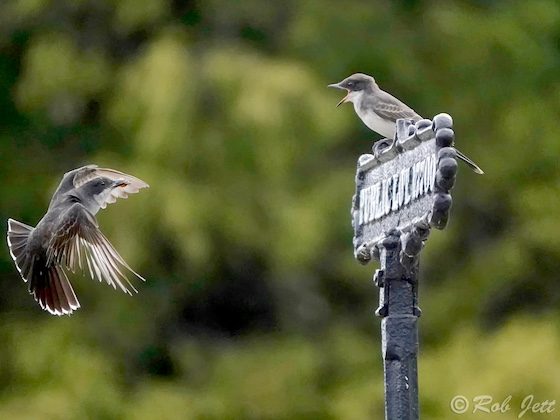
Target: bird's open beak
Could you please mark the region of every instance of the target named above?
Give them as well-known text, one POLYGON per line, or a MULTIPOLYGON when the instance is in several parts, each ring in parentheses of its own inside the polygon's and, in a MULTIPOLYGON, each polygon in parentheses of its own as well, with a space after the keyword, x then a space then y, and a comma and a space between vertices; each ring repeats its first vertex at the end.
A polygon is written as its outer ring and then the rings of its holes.
POLYGON ((350 91, 340 85, 340 83, 337 83, 333 84, 329 84, 328 87, 337 88, 337 89, 346 90, 348 92, 346 96, 340 100, 338 104, 336 105, 337 107, 346 102, 348 102, 348 99, 350 91))
POLYGON ((115 180, 113 184, 113 188, 124 187, 128 186, 128 183, 126 181, 122 180, 115 180))

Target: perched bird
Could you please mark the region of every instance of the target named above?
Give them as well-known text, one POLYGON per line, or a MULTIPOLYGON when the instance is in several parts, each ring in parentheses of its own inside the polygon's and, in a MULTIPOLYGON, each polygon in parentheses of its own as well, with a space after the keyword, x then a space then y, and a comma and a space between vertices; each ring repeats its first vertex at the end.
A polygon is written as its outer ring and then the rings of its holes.
MULTIPOLYGON (((327 85, 331 87, 346 90, 348 94, 336 105, 338 106, 346 102, 353 103, 355 111, 367 127, 387 138, 391 139, 395 138, 396 124, 397 119, 407 119, 415 122, 422 119, 422 117, 405 104, 393 96, 379 88, 373 77, 361 73, 357 73, 350 76, 338 83, 327 85)), ((481 168, 470 159, 458 150, 456 150, 458 158, 464 161, 475 173, 482 174, 484 173, 481 168)))
POLYGON ((126 293, 138 292, 126 277, 127 270, 143 281, 142 277, 131 269, 99 229, 95 214, 118 198, 127 198, 128 194, 136 193, 149 185, 139 179, 112 169, 99 168, 95 165, 89 165, 68 172, 64 175, 52 198, 47 212, 39 222, 35 228, 12 219, 8 220, 7 241, 11 256, 23 280, 28 283, 30 292, 43 309, 55 315, 70 314, 81 306, 67 277, 68 271, 87 270, 92 279, 103 280, 116 289, 117 286, 126 293))

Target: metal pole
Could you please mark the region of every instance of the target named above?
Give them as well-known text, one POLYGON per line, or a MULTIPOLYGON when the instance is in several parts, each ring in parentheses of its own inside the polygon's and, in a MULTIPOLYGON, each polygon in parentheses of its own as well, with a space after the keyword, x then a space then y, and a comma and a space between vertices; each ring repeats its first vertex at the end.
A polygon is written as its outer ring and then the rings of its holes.
POLYGON ((380 269, 375 272, 374 281, 380 289, 380 305, 375 314, 381 318, 385 389, 385 419, 390 420, 419 420, 417 363, 418 345, 418 334, 417 321, 421 313, 418 307, 418 278, 419 256, 428 238, 431 228, 442 230, 446 227, 452 202, 450 191, 454 185, 457 168, 457 152, 453 147, 454 142, 453 121, 449 114, 437 114, 433 120, 420 120, 413 127, 408 120, 397 120, 397 140, 384 139, 374 144, 372 154, 360 155, 356 177, 356 193, 353 198, 352 211, 352 222, 354 229, 354 255, 360 263, 365 264, 372 260, 380 260, 380 269))
POLYGON ((375 314, 382 318, 381 326, 382 332, 382 352, 384 363, 385 397, 385 419, 390 420, 414 420, 419 418, 417 365, 418 337, 417 320, 420 314, 417 304, 417 289, 418 259, 412 264, 412 268, 408 269, 401 264, 401 232, 393 229, 384 240, 378 244, 381 268, 376 271, 374 279, 376 284, 380 288, 380 305, 375 314))

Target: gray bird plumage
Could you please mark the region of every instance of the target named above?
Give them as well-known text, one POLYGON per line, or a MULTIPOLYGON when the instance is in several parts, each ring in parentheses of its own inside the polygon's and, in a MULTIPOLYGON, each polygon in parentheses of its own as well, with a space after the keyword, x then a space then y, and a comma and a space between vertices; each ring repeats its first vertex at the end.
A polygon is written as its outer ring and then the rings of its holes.
POLYGON ((137 291, 126 276, 127 271, 142 280, 145 280, 129 266, 114 248, 100 230, 94 214, 119 198, 124 198, 149 186, 144 181, 112 169, 99 168, 95 165, 88 165, 66 173, 52 197, 47 212, 35 228, 12 219, 8 219, 8 228, 7 241, 11 256, 23 280, 28 283, 29 291, 42 308, 55 315, 70 314, 81 306, 67 277, 68 271, 74 272, 79 269, 88 272, 91 278, 106 282, 114 288, 118 287, 124 292, 130 294, 137 291))
MULTIPOLYGON (((373 77, 362 73, 357 73, 350 76, 338 83, 327 85, 330 87, 346 90, 348 94, 336 105, 338 106, 346 102, 353 103, 355 111, 367 127, 385 137, 391 139, 395 138, 396 124, 397 119, 408 119, 414 122, 421 120, 423 118, 411 108, 395 97, 379 88, 373 77)), ((480 167, 460 151, 456 150, 458 158, 462 160, 475 172, 479 174, 484 173, 480 167)))

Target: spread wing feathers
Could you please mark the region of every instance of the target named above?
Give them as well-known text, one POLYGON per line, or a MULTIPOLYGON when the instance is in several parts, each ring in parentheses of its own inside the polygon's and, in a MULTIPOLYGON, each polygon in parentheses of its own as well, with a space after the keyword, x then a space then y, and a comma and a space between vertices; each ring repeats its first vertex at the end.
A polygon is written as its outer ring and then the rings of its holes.
POLYGON ((29 236, 33 229, 33 227, 9 218, 8 225, 7 240, 9 251, 18 271, 26 282, 27 281, 27 277, 32 268, 33 263, 33 259, 27 257, 27 253, 25 252, 29 236))
POLYGON ((380 90, 378 97, 379 98, 377 102, 374 106, 376 113, 382 117, 394 121, 401 118, 406 119, 411 119, 415 121, 420 120, 421 116, 412 109, 393 96, 386 92, 380 90))
POLYGON ((107 178, 113 181, 121 181, 123 183, 110 190, 101 198, 100 207, 103 209, 109 204, 116 202, 117 198, 127 198, 129 194, 133 194, 139 192, 140 189, 149 187, 149 185, 140 179, 113 169, 105 168, 99 168, 95 165, 88 165, 78 170, 73 179, 73 184, 75 188, 79 188, 88 182, 98 177, 102 177, 107 178))
POLYGON ((86 267, 92 279, 96 279, 100 282, 104 281, 115 288, 119 287, 124 293, 131 294, 137 291, 125 274, 127 270, 143 281, 145 280, 128 265, 99 229, 95 217, 84 207, 77 202, 62 216, 48 247, 47 252, 48 263, 55 261, 74 272, 78 268, 85 271, 86 267))
POLYGON ((57 265, 46 266, 43 260, 33 258, 26 250, 28 240, 33 228, 25 224, 9 218, 8 223, 8 242, 10 253, 23 280, 29 283, 29 290, 41 307, 53 314, 57 315, 70 314, 76 309, 80 307, 80 305, 64 271, 57 265))

